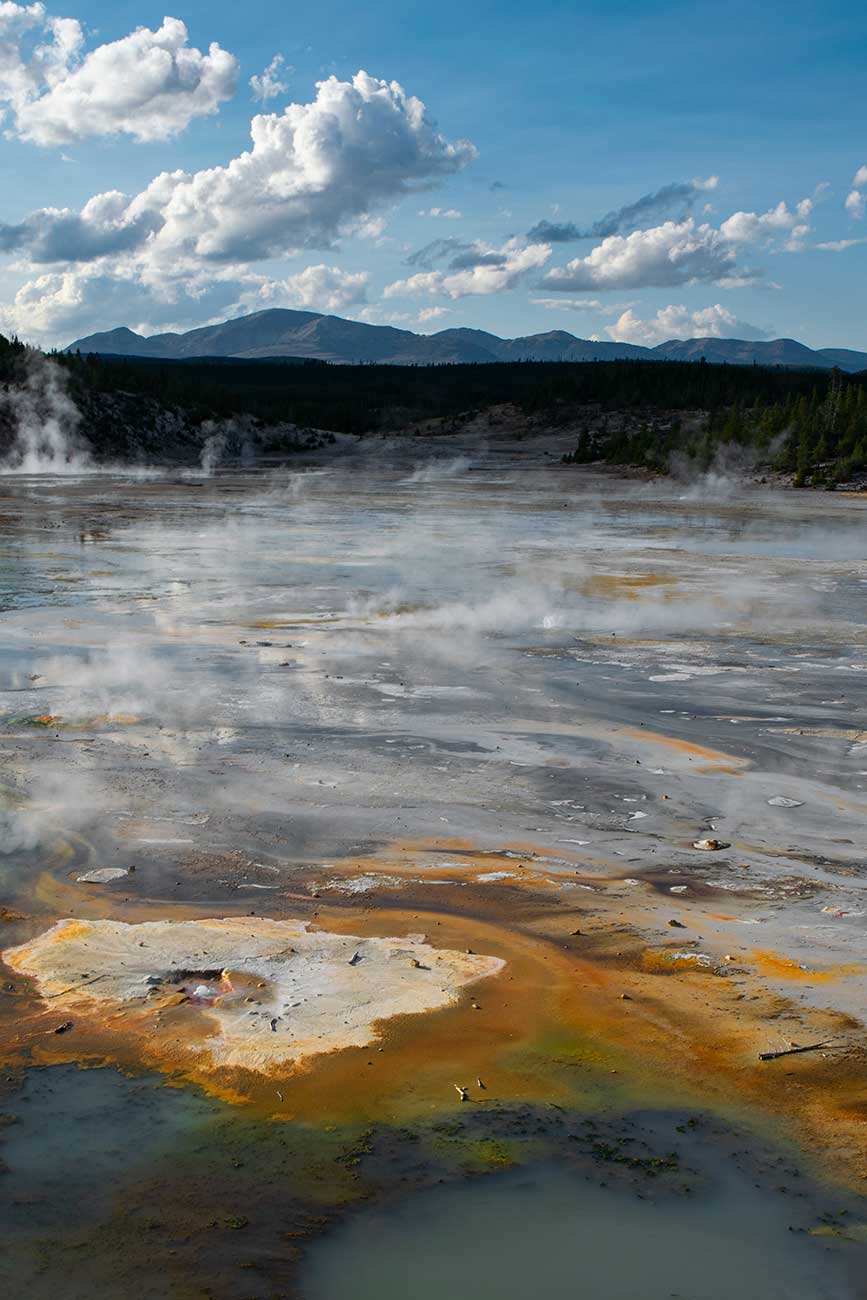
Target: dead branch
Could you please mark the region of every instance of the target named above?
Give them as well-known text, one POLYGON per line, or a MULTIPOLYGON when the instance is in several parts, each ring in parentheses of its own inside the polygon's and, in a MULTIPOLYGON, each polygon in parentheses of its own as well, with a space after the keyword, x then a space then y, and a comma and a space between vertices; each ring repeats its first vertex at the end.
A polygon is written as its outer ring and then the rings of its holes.
POLYGON ((106 974, 101 974, 90 978, 80 983, 73 985, 51 994, 43 995, 43 1000, 48 1001, 85 987, 106 978, 106 974))
POLYGON ((793 1046, 789 1048, 759 1054, 759 1060, 764 1061, 774 1060, 782 1057, 825 1049, 841 1049, 845 1044, 836 1044, 829 1039, 821 1042, 803 1046, 793 1046))

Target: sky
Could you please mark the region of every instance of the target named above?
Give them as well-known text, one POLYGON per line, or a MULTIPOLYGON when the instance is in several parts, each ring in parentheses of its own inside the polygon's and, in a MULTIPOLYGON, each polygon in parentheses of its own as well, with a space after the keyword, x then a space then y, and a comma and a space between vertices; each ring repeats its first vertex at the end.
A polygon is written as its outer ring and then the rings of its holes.
POLYGON ((244 1, 46 0, 45 4, 0 0, 0 330, 49 347, 123 324, 143 334, 187 329, 270 307, 299 308, 425 332, 464 325, 511 337, 561 328, 581 337, 649 344, 685 337, 796 338, 812 347, 867 347, 867 9, 862 0, 689 0, 462 0, 423 4, 392 0, 244 1))

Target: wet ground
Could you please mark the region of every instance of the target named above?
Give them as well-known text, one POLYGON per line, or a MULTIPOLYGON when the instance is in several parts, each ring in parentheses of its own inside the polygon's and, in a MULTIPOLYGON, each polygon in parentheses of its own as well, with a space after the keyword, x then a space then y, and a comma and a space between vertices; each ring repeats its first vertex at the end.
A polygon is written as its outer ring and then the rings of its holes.
POLYGON ((421 1297, 543 1296, 728 1300, 734 1291, 751 1297, 850 1300, 865 1296, 863 1201, 814 1180, 798 1151, 700 1112, 653 1111, 592 1113, 513 1105, 470 1110, 397 1129, 385 1124, 354 1131, 272 1124, 145 1076, 130 1080, 114 1070, 65 1067, 32 1071, 5 1113, 7 1167, 0 1188, 7 1293, 42 1300, 128 1294, 138 1297, 348 1297, 399 1297, 411 1286, 421 1297))
POLYGON ((628 1296, 643 1275, 655 1296, 703 1300, 730 1295, 729 1243, 743 1240, 742 1295, 858 1295, 846 1258, 861 1258, 860 1235, 823 1218, 840 1199, 856 1225, 867 1217, 853 1193, 866 1162, 864 853, 867 775, 865 502, 832 494, 768 492, 721 482, 643 484, 553 465, 519 447, 434 447, 424 461, 385 443, 301 469, 185 476, 0 479, 0 938, 6 951, 28 943, 63 918, 133 922, 251 917, 293 920, 345 936, 406 938, 499 958, 505 967, 438 1010, 384 1020, 367 1045, 309 1057, 301 1070, 222 1069, 208 1047, 207 998, 178 979, 159 1010, 101 999, 97 950, 75 986, 41 999, 37 981, 10 958, 0 1005, 9 1173, 2 1178, 21 1294, 115 1295, 119 1273, 109 1242, 122 1239, 137 1268, 122 1284, 134 1296, 343 1296, 524 1294, 628 1296), (720 1127, 689 1160, 704 1174, 697 1198, 663 1196, 649 1225, 635 1187, 604 1187, 562 1158, 561 1116, 631 1116, 712 1113, 720 1127), (777 1183, 727 1171, 726 1135, 746 1124, 763 1150, 795 1150, 812 1190, 794 1220, 777 1183), (512 1140, 513 1105, 532 1106, 538 1141, 500 1159, 496 1145, 447 1167, 425 1126, 486 1114, 477 1144, 512 1140), (268 1169, 268 1193, 251 1185, 236 1145, 243 1131, 268 1169), (522 1226, 524 1250, 496 1252, 497 1227, 522 1226), (78 1247, 60 1189, 77 1184, 78 1247), (759 1062, 760 1054, 822 1043, 821 1050, 759 1062), (172 1165, 171 1223, 159 1209, 172 1165), (71 1257, 80 1281, 55 1288, 71 1257), (390 1198, 403 1178, 413 1193, 396 1208, 390 1198), (208 1165, 196 1143, 222 1154, 208 1165), (619 1240, 633 1252, 611 1264, 619 1240))
POLYGON ((303 1280, 308 1300, 398 1300, 410 1292, 426 1300, 446 1295, 481 1300, 522 1300, 530 1293, 548 1297, 632 1300, 638 1296, 713 1300, 738 1294, 805 1300, 852 1295, 858 1266, 839 1249, 818 1251, 808 1229, 793 1229, 790 1205, 725 1166, 704 1194, 671 1199, 603 1185, 557 1162, 425 1193, 359 1214, 348 1225, 314 1246, 303 1280))

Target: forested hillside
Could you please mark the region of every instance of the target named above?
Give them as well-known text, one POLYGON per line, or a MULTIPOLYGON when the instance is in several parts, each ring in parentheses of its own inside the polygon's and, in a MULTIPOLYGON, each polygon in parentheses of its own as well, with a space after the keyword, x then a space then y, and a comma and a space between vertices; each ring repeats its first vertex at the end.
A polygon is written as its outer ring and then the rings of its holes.
POLYGON ((511 402, 529 414, 544 410, 565 415, 574 407, 597 402, 612 410, 639 407, 710 411, 778 402, 827 391, 831 378, 823 372, 671 362, 613 361, 583 363, 519 362, 496 364, 402 367, 387 365, 335 366, 312 362, 210 360, 182 362, 72 354, 57 356, 82 385, 99 390, 120 388, 213 414, 244 413, 270 421, 288 420, 344 432, 363 433, 404 426, 413 422, 511 402))
MULTIPOLYGON (((601 461, 667 472, 675 456, 687 457, 698 466, 709 464, 722 445, 742 448, 754 464, 792 474, 797 485, 829 485, 850 481, 867 470, 867 374, 697 363, 623 360, 585 363, 532 362, 437 366, 334 366, 319 362, 209 360, 184 362, 74 354, 53 354, 68 374, 70 395, 90 410, 96 397, 140 399, 142 413, 157 406, 181 412, 190 425, 242 416, 265 426, 287 425, 359 435, 389 432, 455 431, 489 408, 509 406, 522 413, 534 431, 575 429, 575 446, 569 463, 601 461)), ((0 338, 0 380, 9 383, 26 365, 27 351, 20 343, 0 338)))
POLYGON ((570 463, 589 463, 600 459, 612 464, 640 465, 665 473, 678 453, 700 467, 710 465, 721 446, 742 448, 756 466, 794 475, 794 486, 832 486, 855 479, 867 470, 867 382, 845 382, 839 374, 824 382, 814 382, 808 392, 791 392, 774 400, 738 400, 711 408, 703 420, 685 421, 674 417, 664 430, 657 421, 648 420, 629 429, 593 431, 588 425, 580 431, 575 452, 567 458, 570 463))

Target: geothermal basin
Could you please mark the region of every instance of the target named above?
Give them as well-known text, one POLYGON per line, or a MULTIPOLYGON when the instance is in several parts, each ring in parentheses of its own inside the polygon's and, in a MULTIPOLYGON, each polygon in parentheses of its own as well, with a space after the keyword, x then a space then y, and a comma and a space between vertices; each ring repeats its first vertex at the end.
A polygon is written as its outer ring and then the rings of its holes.
POLYGON ((328 461, 201 476, 170 473, 0 477, 0 943, 3 959, 0 1011, 0 1223, 16 1296, 322 1298, 574 1296, 726 1300, 731 1296, 867 1296, 867 1161, 865 815, 867 811, 867 571, 864 499, 704 480, 643 482, 554 464, 518 445, 441 440, 420 461, 405 443, 342 444, 328 461))

